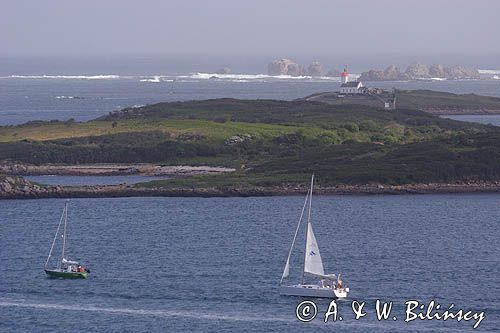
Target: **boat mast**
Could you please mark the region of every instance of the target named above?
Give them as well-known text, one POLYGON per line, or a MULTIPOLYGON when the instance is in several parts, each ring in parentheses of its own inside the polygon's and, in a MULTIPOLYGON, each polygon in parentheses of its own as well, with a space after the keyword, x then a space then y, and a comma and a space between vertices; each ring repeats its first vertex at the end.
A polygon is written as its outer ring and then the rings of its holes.
POLYGON ((49 253, 44 268, 46 269, 47 267, 53 251, 53 249, 55 245, 60 228, 65 215, 65 210, 64 208, 55 234, 49 253))
POLYGON ((296 228, 292 243, 290 248, 285 267, 284 271, 281 278, 280 283, 281 284, 284 278, 288 276, 289 272, 289 264, 291 256, 292 251, 297 237, 301 222, 302 221, 305 210, 309 196, 309 190, 308 190, 304 203, 300 216, 298 224, 296 228))
POLYGON ((307 247, 307 242, 308 236, 309 226, 311 219, 311 211, 312 201, 313 189, 314 177, 314 173, 311 178, 310 192, 309 199, 308 216, 308 220, 307 224, 305 241, 304 252, 304 265, 302 271, 301 284, 305 283, 304 282, 304 276, 306 260, 307 255, 306 251, 307 247))
POLYGON ((61 265, 63 261, 64 260, 65 250, 66 241, 67 231, 67 227, 68 209, 68 199, 65 204, 64 224, 63 239, 62 251, 61 258, 61 265))

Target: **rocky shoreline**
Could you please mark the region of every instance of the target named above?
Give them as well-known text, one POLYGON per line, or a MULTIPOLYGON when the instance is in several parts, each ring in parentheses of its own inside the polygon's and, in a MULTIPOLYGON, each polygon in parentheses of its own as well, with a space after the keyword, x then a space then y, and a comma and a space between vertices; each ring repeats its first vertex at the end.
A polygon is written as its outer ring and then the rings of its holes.
MULTIPOLYGON (((156 196, 173 197, 234 197, 302 195, 307 192, 307 188, 295 185, 264 187, 241 188, 235 187, 213 188, 151 188, 138 185, 125 185, 73 186, 50 186, 33 184, 20 177, 0 176, 0 199, 30 199, 53 198, 94 198, 117 197, 152 197, 156 196)), ((317 187, 315 192, 319 195, 372 195, 389 194, 393 195, 408 194, 435 194, 458 193, 485 193, 500 192, 500 181, 494 182, 471 182, 449 183, 413 184, 399 185, 340 185, 332 187, 317 187)))
POLYGON ((480 75, 478 69, 469 68, 462 66, 452 66, 446 67, 441 64, 434 64, 429 67, 428 66, 417 61, 409 65, 403 73, 397 66, 391 65, 383 70, 376 70, 372 69, 361 74, 360 79, 362 81, 406 81, 410 80, 435 79, 457 80, 470 79, 479 79, 480 75))
POLYGON ((200 174, 213 174, 236 171, 232 168, 204 166, 165 166, 150 164, 103 164, 81 165, 36 165, 12 163, 2 163, 0 166, 0 174, 18 176, 50 175, 81 176, 111 176, 134 175, 163 176, 188 176, 200 174))

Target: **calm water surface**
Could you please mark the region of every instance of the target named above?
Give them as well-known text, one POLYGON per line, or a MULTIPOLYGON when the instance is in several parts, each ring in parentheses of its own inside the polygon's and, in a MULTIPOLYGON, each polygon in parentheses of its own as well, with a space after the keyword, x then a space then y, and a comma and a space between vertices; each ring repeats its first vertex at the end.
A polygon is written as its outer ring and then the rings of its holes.
MULTIPOLYGON (((475 195, 379 196, 324 196, 314 198, 313 223, 327 271, 342 272, 351 289, 350 299, 339 304, 344 321, 324 324, 319 317, 309 324, 299 323, 293 313, 300 299, 278 296, 278 284, 303 201, 302 197, 238 198, 144 198, 75 199, 70 201, 69 251, 72 258, 83 260, 91 269, 90 279, 78 281, 46 279, 43 267, 64 203, 62 199, 0 201, 0 332, 46 332, 86 330, 100 332, 161 332, 168 331, 233 332, 248 331, 271 332, 321 332, 325 331, 358 332, 471 331, 472 323, 424 321, 404 323, 404 300, 415 299, 425 302, 436 300, 446 307, 451 303, 460 308, 486 311, 486 318, 477 331, 488 331, 500 328, 500 234, 498 224, 500 213, 500 194, 479 194, 475 195), (374 318, 373 305, 376 299, 393 300, 398 321, 377 322, 374 318), (368 301, 368 316, 358 321, 354 321, 349 301, 353 299, 368 301)), ((291 268, 291 282, 297 282, 302 252, 297 248, 291 268)), ((326 311, 327 301, 319 301, 320 313, 326 311)))

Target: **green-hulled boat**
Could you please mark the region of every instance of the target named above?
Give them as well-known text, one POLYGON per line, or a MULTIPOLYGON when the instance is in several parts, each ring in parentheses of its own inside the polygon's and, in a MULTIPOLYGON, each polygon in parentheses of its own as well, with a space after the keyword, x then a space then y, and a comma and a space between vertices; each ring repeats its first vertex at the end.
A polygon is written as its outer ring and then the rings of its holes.
POLYGON ((68 201, 66 201, 60 221, 47 259, 44 268, 46 274, 51 278, 78 279, 84 279, 88 278, 90 271, 82 265, 77 261, 70 260, 65 258, 65 252, 67 244, 66 240, 67 236, 68 208, 68 201), (49 262, 52 256, 53 250, 61 228, 63 222, 64 220, 64 226, 62 236, 63 239, 62 244, 61 257, 56 268, 48 268, 49 262))

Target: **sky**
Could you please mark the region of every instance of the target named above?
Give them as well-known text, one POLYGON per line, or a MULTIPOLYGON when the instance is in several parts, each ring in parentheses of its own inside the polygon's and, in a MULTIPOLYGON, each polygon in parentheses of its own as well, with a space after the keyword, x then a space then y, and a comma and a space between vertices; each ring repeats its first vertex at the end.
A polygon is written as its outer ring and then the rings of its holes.
POLYGON ((500 54, 499 34, 500 30, 500 1, 494 0, 375 0, 342 1, 332 0, 100 0, 75 1, 71 0, 0 0, 0 55, 123 54, 193 54, 198 55, 229 54, 270 54, 281 56, 292 54, 404 54, 419 53, 500 54))

